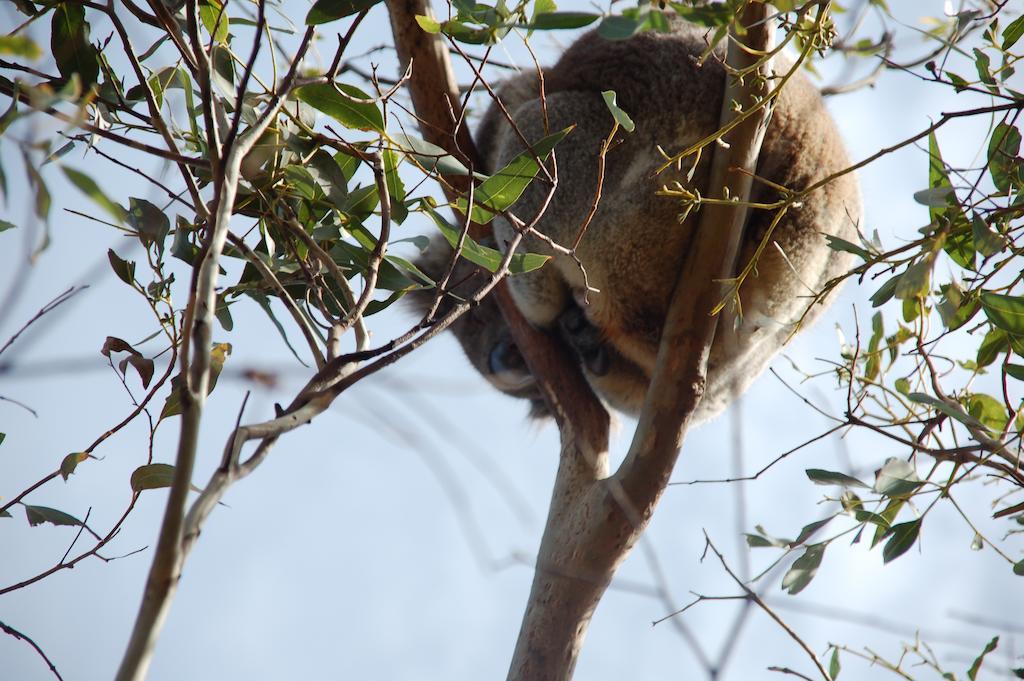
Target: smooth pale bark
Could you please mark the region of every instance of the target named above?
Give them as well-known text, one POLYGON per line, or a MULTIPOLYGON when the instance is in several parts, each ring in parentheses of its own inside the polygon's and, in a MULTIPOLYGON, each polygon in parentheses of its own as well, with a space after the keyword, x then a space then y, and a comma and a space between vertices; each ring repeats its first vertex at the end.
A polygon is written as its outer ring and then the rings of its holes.
MULTIPOLYGON (((608 417, 564 346, 526 323, 503 287, 497 289, 498 302, 535 377, 540 381, 559 426, 561 438, 560 461, 532 588, 508 676, 509 681, 564 681, 571 678, 591 617, 613 576, 645 528, 671 474, 692 413, 703 396, 708 355, 718 318, 709 314, 724 292, 719 282, 732 276, 747 209, 740 205, 705 205, 688 266, 681 271, 675 290, 688 292, 673 299, 664 328, 656 370, 631 448, 620 470, 608 476, 608 417)), ((425 0, 387 0, 402 67, 413 65, 409 86, 424 137, 462 159, 480 161, 464 128, 452 129, 459 117, 457 90, 442 37, 424 33, 415 22, 415 15, 431 15, 425 0)), ((732 196, 741 204, 749 198, 751 179, 770 112, 767 106, 724 136, 730 147, 715 146, 709 197, 732 196)), ((751 28, 743 33, 742 41, 758 52, 770 49, 773 33, 765 3, 751 2, 739 22, 751 28)), ((729 80, 722 105, 722 124, 734 120, 733 101, 747 108, 765 94, 765 82, 748 76, 743 84, 729 80)), ((731 44, 727 59, 732 69, 747 69, 757 60, 731 44)), ((468 189, 467 178, 447 177, 455 189, 468 189)))

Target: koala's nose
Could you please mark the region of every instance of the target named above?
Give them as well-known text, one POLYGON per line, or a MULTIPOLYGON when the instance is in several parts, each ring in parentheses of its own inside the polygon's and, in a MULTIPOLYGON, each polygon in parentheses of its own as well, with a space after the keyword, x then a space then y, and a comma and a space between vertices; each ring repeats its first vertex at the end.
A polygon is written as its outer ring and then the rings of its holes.
POLYGON ((488 360, 488 369, 493 374, 501 374, 511 372, 518 373, 526 371, 525 361, 515 343, 507 339, 501 339, 495 345, 490 352, 488 360))
POLYGON ((486 377, 492 384, 500 390, 514 394, 530 388, 534 384, 534 380, 526 365, 525 361, 517 346, 511 340, 502 339, 495 344, 488 357, 488 373, 486 377))

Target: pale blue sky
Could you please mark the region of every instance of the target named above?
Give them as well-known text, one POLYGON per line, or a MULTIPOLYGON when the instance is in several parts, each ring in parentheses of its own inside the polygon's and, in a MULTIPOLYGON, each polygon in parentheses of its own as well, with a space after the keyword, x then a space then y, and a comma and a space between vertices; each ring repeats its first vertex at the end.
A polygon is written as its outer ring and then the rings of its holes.
MULTIPOLYGON (((150 679, 504 679, 532 574, 528 564, 541 534, 558 447, 556 429, 527 423, 524 405, 500 396, 472 371, 451 338, 439 339, 341 397, 329 413, 284 438, 260 470, 234 487, 213 515, 191 557, 154 660, 150 679), (519 506, 510 504, 472 463, 498 471, 503 484, 515 488, 519 506)), ((106 248, 131 256, 130 240, 61 209, 97 211, 50 167, 53 243, 28 270, 22 291, 0 326, 1 343, 44 303, 71 285, 91 286, 5 355, 14 370, 0 377, 0 395, 27 403, 40 417, 0 401, 0 496, 9 498, 55 468, 67 452, 80 450, 130 411, 132 404, 98 352, 107 334, 138 341, 154 330, 141 301, 106 266, 106 248)), ((940 658, 960 675, 987 640, 1000 631, 966 625, 950 615, 962 611, 1012 623, 1021 611, 1020 582, 989 550, 970 552, 971 531, 947 509, 928 519, 921 546, 883 569, 880 554, 863 546, 830 548, 818 577, 797 599, 768 588, 783 617, 820 653, 833 641, 895 657, 916 626, 938 644, 951 638, 969 645, 940 645, 940 658), (903 636, 796 612, 786 604, 845 608, 906 624, 903 636)), ((0 619, 34 637, 69 681, 111 678, 127 640, 151 556, 148 551, 108 564, 93 559, 0 599, 0 619)), ((746 549, 737 533, 732 485, 670 487, 646 538, 680 607, 693 591, 713 596, 738 593, 712 558, 700 563, 704 528, 737 568, 746 549)), ((208 405, 195 481, 202 486, 217 461, 245 390, 253 388, 246 419, 264 418, 309 375, 292 358, 259 308, 245 300, 234 307, 235 333, 215 336, 235 345, 227 371, 208 405), (280 387, 266 390, 237 378, 248 367, 280 371, 280 387)), ((577 679, 700 679, 691 653, 670 623, 649 626, 669 610, 659 600, 613 587, 597 611, 578 670, 577 679)), ((741 419, 746 473, 828 427, 774 378, 765 375, 734 410, 690 434, 675 480, 729 476, 733 419, 741 419)), ((831 490, 809 484, 804 468, 846 469, 848 456, 865 476, 900 449, 855 434, 814 444, 746 488, 747 532, 759 523, 775 535, 790 536, 828 509, 816 503, 831 490)), ((828 100, 855 160, 920 130, 940 111, 967 106, 942 88, 890 73, 876 87, 828 100)), ((84 517, 101 533, 117 519, 129 497, 128 475, 145 461, 145 427, 139 421, 109 441, 66 483, 52 482, 27 499, 84 517)), ((877 162, 860 173, 868 226, 894 245, 927 222, 927 211, 909 198, 926 184, 926 156, 910 148, 877 162)), ((69 528, 28 527, 21 508, 0 522, 0 588, 43 570, 60 558, 74 534, 69 528)), ((809 670, 802 652, 761 612, 747 621, 725 679, 765 678, 769 664, 809 670)), ((836 322, 852 337, 854 305, 868 321, 868 291, 849 285, 827 317, 789 346, 785 353, 807 371, 825 370, 819 359, 837 357, 836 322)), ((0 295, 13 287, 30 221, 29 197, 12 142, 3 141, 10 193, 0 215, 21 227, 0 235, 0 295)), ((166 492, 147 491, 107 554, 116 555, 153 545, 166 492)), ((682 617, 714 658, 738 604, 718 601, 699 605, 682 617)), ((61 161, 92 173, 115 198, 157 198, 134 178, 77 150, 61 161)), ((32 681, 53 678, 26 644, 0 635, 0 681, 32 681)), ((977 119, 939 134, 947 161, 969 164, 984 130, 977 119)), ((376 7, 358 33, 353 54, 391 40, 383 7, 376 7)), ((368 320, 378 343, 406 329, 412 318, 397 308, 368 320)), ((619 573, 623 584, 654 584, 646 550, 636 550, 619 573)), ((839 409, 843 398, 828 377, 802 387, 806 396, 839 409)), ((176 423, 161 429, 154 452, 156 461, 172 462, 176 423)), ((874 679, 882 673, 846 658, 843 678, 874 679)), ((53 129, 38 116, 9 132, 26 138, 53 129)), ((617 453, 627 446, 633 423, 623 419, 615 440, 617 453)), ((535 37, 545 64, 556 54, 550 35, 535 37)), ((749 554, 756 569, 776 555, 763 549, 749 554)), ((785 358, 773 365, 789 380, 799 380, 785 358)), ((428 229, 411 218, 397 237, 428 229)), ((983 493, 965 501, 986 518, 983 493)), ((908 38, 906 54, 918 54, 923 44, 908 38)), ((393 61, 380 52, 383 73, 393 72, 393 61)), ((14 26, 14 12, 5 6, 0 17, 14 26)), ((842 71, 830 62, 822 70, 830 77, 842 71)), ((293 17, 304 15, 306 4, 296 0, 293 17)), ((561 9, 586 9, 584 3, 562 3, 561 9)))

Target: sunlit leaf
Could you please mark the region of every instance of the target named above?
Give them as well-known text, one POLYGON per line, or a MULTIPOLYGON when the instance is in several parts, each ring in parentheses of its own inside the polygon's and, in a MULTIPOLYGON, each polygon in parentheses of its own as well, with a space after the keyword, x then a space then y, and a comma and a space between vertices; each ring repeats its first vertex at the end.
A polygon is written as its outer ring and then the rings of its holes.
POLYGON ((221 0, 201 0, 199 3, 199 9, 200 19, 204 27, 216 43, 221 44, 227 44, 229 35, 229 17, 225 8, 221 0))
MULTIPOLYGON (((466 235, 462 244, 461 257, 492 272, 497 271, 504 257, 502 253, 498 251, 479 244, 466 235)), ((513 274, 525 273, 537 269, 545 264, 551 256, 529 253, 513 255, 509 265, 509 271, 513 274)), ((445 221, 435 210, 427 211, 443 235, 453 249, 458 246, 460 235, 460 231, 445 221)))
POLYGON ((981 294, 981 303, 986 316, 993 325, 1015 335, 1024 335, 1024 297, 1013 296, 998 294, 984 290, 981 294))
MULTIPOLYGON (((536 159, 546 160, 548 155, 563 138, 571 132, 573 125, 536 142, 531 150, 524 151, 475 189, 474 204, 470 217, 472 221, 481 224, 489 223, 498 213, 510 207, 523 193, 540 169, 536 159)), ((457 209, 465 215, 467 208, 467 202, 465 198, 459 198, 456 203, 457 209)))
POLYGON ((841 669, 839 657, 839 648, 834 648, 830 659, 829 668, 829 676, 832 681, 835 681, 839 676, 841 669))
POLYGON ((416 15, 415 19, 417 23, 423 31, 429 34, 438 34, 441 30, 441 24, 432 17, 430 17, 423 15, 416 15))
POLYGON ((963 398, 969 414, 985 425, 991 432, 996 433, 1002 431, 1008 421, 1009 417, 1003 404, 989 395, 978 393, 969 395, 963 398))
POLYGON ((1005 123, 999 123, 993 131, 990 138, 988 149, 988 165, 990 174, 997 189, 1001 192, 1007 192, 1013 183, 1012 171, 1020 161, 1017 155, 1020 151, 1021 143, 1021 133, 1015 126, 1005 123))
POLYGON ((615 121, 624 129, 628 132, 633 132, 635 129, 635 124, 628 114, 617 105, 616 98, 616 93, 612 90, 608 90, 601 93, 605 104, 611 113, 615 121))
POLYGON ((975 418, 964 412, 953 405, 924 393, 915 392, 907 395, 909 399, 915 402, 928 405, 940 412, 972 428, 984 428, 983 424, 975 418))
POLYGON ((34 60, 41 58, 41 51, 39 47, 32 39, 27 36, 21 35, 4 35, 0 37, 0 54, 11 55, 22 57, 34 60))
POLYGON ((341 83, 336 83, 339 93, 331 84, 314 84, 299 88, 294 92, 297 98, 333 118, 347 128, 383 133, 385 129, 383 117, 379 108, 370 96, 353 86, 341 83))
POLYGON ((61 462, 59 470, 62 477, 65 481, 75 472, 78 464, 88 459, 89 455, 84 452, 73 452, 66 455, 61 462))
POLYGON ((876 473, 876 478, 873 489, 880 494, 891 497, 905 497, 914 491, 923 484, 912 465, 907 461, 896 458, 890 458, 885 463, 876 473))

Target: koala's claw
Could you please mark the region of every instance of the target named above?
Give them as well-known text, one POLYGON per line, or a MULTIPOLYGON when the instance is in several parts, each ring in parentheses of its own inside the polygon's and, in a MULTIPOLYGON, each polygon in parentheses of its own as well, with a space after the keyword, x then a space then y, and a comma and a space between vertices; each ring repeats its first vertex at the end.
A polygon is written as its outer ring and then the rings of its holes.
POLYGON ((604 341, 600 330, 590 322, 581 308, 576 305, 570 305, 561 314, 558 321, 562 337, 578 356, 582 364, 587 371, 596 376, 603 376, 609 371, 611 360, 610 353, 613 352, 604 341))

